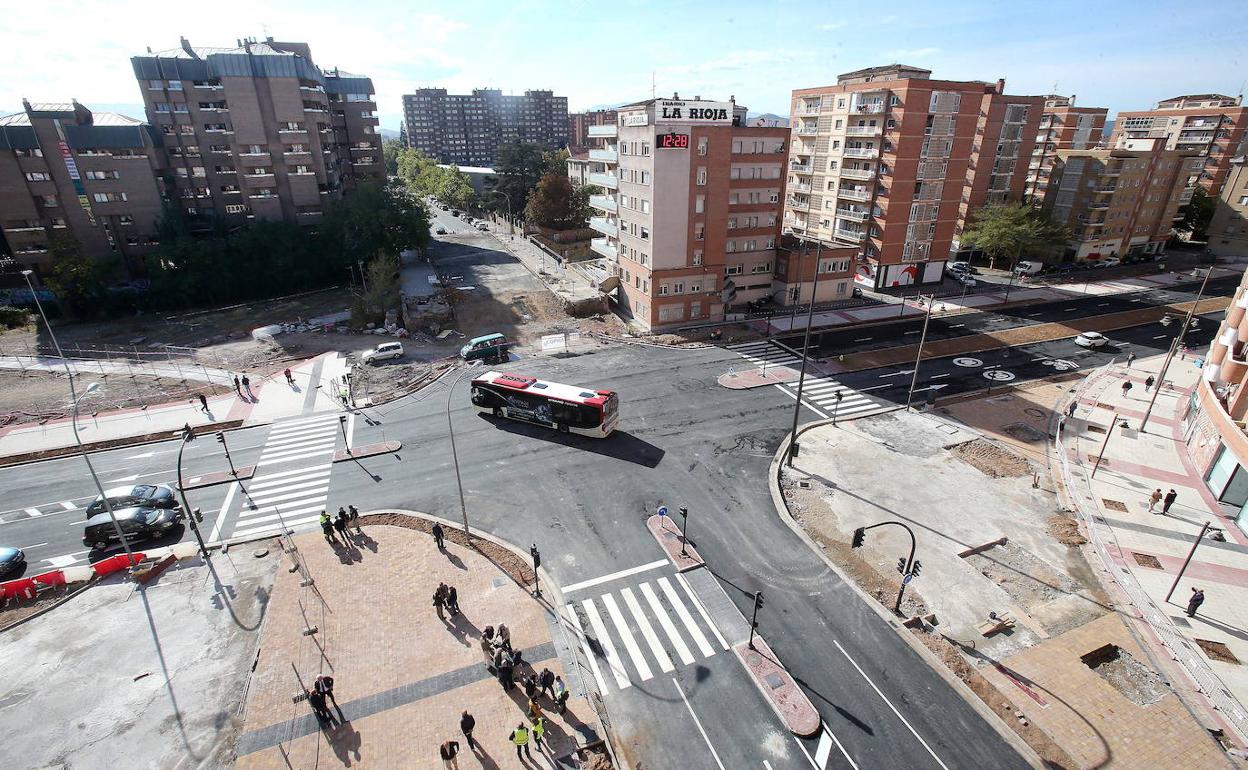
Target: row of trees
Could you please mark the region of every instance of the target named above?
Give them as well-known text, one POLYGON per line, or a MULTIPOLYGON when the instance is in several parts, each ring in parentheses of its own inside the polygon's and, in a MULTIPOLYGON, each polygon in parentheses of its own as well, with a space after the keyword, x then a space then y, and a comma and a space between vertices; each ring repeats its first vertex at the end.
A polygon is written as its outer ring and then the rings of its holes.
POLYGON ((398 148, 395 153, 396 174, 410 192, 419 196, 433 196, 455 208, 466 208, 476 205, 476 194, 465 174, 453 166, 441 166, 433 159, 416 149, 398 148))

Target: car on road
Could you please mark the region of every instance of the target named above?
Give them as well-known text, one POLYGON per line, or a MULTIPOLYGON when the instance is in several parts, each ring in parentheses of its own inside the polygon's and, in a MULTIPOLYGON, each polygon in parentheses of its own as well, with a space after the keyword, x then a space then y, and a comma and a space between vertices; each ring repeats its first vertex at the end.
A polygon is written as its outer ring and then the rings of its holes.
POLYGON ((95 500, 86 507, 86 515, 88 519, 107 511, 105 496, 113 510, 138 506, 166 509, 178 508, 178 500, 172 488, 164 484, 146 484, 144 485, 128 485, 105 490, 104 496, 97 496, 95 500))
POLYGON ((483 221, 477 222, 475 226, 477 230, 484 231, 488 231, 489 227, 487 223, 483 221))
POLYGON ((21 549, 10 547, 0 547, 0 577, 7 575, 21 568, 25 561, 25 554, 21 549))
POLYGON ((982 272, 968 262, 962 261, 957 261, 949 264, 947 269, 951 272, 962 273, 972 275, 978 275, 982 272))
POLYGON ((86 522, 83 539, 84 546, 95 549, 102 549, 118 541, 117 529, 112 522, 114 517, 127 542, 156 538, 165 534, 183 519, 182 511, 155 508, 144 506, 134 506, 115 510, 112 517, 106 512, 95 515, 86 522))
POLYGON ((374 349, 364 353, 361 359, 364 364, 375 364, 383 361, 401 358, 405 353, 401 342, 387 342, 379 345, 374 349))
POLYGON ((1089 331, 1079 334, 1075 339, 1075 344, 1084 347, 1092 349, 1100 348, 1106 346, 1109 342, 1108 338, 1098 332, 1089 331))
POLYGON ((977 285, 977 281, 970 274, 955 272, 950 274, 953 280, 967 288, 972 288, 977 285))
POLYGON ((435 228, 435 233, 440 235, 442 234, 446 234, 447 231, 446 231, 445 227, 439 226, 435 228))
POLYGON ((508 341, 502 333, 495 333, 474 338, 461 348, 460 354, 464 361, 482 360, 491 364, 504 362, 508 360, 508 350, 515 345, 508 341))
POLYGON ((1114 267, 1123 263, 1118 257, 1109 257, 1099 262, 1099 266, 1105 268, 1114 267))
POLYGON ((1044 263, 1032 260, 1024 260, 1018 262, 1013 271, 1018 275, 1025 276, 1039 275, 1044 269, 1044 263))

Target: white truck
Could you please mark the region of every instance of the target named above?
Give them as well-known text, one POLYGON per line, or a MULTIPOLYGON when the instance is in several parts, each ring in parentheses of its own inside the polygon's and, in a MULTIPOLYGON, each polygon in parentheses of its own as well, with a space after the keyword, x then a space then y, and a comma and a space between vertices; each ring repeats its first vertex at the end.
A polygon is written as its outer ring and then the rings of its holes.
POLYGON ((1044 266, 1042 262, 1031 260, 1021 260, 1016 265, 1014 269, 1015 274, 1019 276, 1032 276, 1040 274, 1044 270, 1044 266))

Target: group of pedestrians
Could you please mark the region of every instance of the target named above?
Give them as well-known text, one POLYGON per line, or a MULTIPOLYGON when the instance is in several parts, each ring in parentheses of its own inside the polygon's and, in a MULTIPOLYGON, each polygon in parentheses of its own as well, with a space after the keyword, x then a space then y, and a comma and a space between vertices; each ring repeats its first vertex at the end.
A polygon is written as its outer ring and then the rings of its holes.
POLYGON ((333 676, 323 675, 317 677, 311 690, 304 691, 317 719, 322 722, 334 723, 334 716, 328 707, 328 703, 332 702, 341 722, 345 723, 345 717, 334 696, 333 690, 334 686, 333 676))
POLYGON ((237 395, 244 400, 254 403, 258 402, 258 398, 253 393, 250 386, 250 379, 246 373, 240 375, 234 375, 233 382, 237 395))
POLYGON ((433 597, 433 605, 439 618, 445 621, 445 612, 449 612, 452 618, 460 614, 457 589, 442 582, 435 591, 433 597))
POLYGON ((1159 513, 1163 514, 1168 514, 1172 506, 1177 499, 1177 492, 1172 488, 1163 496, 1160 488, 1156 488, 1149 498, 1148 512, 1153 513, 1158 513, 1155 509, 1158 503, 1162 503, 1162 507, 1159 513))
POLYGON ((336 515, 331 517, 327 511, 323 510, 319 517, 320 525, 327 543, 335 546, 341 543, 345 545, 348 541, 347 532, 349 526, 353 526, 357 533, 361 532, 359 521, 359 513, 354 505, 348 505, 345 510, 341 505, 336 515))

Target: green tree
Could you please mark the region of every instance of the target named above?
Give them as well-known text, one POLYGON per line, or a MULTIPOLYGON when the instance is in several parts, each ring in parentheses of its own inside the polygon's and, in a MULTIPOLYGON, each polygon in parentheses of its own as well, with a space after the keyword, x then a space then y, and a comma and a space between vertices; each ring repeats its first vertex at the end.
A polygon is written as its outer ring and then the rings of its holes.
POLYGON ((467 176, 457 168, 439 169, 442 173, 440 190, 435 194, 438 199, 455 208, 468 208, 475 205, 477 196, 467 176))
POLYGON ((400 300, 400 262, 397 254, 381 254, 369 261, 364 269, 364 287, 356 296, 353 308, 353 320, 358 326, 370 322, 379 324, 384 322, 385 310, 398 307, 400 300))
POLYGON ((398 174, 398 159, 399 155, 404 149, 401 143, 398 139, 385 139, 382 143, 383 159, 387 176, 394 176, 398 174))
POLYGON ((1042 213, 1025 204, 1017 203, 990 204, 977 210, 969 226, 965 228, 961 236, 962 246, 971 245, 987 254, 990 259, 990 267, 994 267, 998 258, 1020 259, 1024 256, 1049 256, 1054 249, 1064 247, 1069 240, 1069 233, 1042 213))
POLYGON ((1216 198, 1208 195, 1201 186, 1197 186, 1193 192, 1191 200, 1178 210, 1183 219, 1175 223, 1175 229, 1188 233, 1193 240, 1204 241, 1208 238, 1207 231, 1216 207, 1216 198))
POLYGON ((528 198, 524 214, 528 220, 543 226, 559 230, 572 229, 585 226, 584 219, 578 220, 577 201, 577 192, 566 175, 549 172, 543 175, 528 198))
POLYGON ((59 302, 64 310, 77 317, 85 317, 93 313, 96 302, 103 290, 103 271, 100 264, 82 254, 78 241, 69 235, 55 235, 49 241, 49 256, 53 264, 47 278, 48 285, 56 294, 59 302))
POLYGON ((321 258, 331 272, 341 274, 348 265, 371 259, 379 253, 396 254, 405 249, 426 246, 429 240, 429 215, 423 203, 401 185, 387 185, 374 181, 366 181, 358 186, 348 195, 330 207, 324 216, 318 232, 321 258))
MULTIPOLYGON (((503 193, 510 200, 513 212, 517 214, 526 206, 529 195, 543 175, 549 171, 554 160, 542 145, 534 143, 512 142, 500 146, 497 153, 494 176, 487 179, 487 188, 503 193)), ((507 203, 502 196, 487 196, 488 206, 497 211, 505 211, 507 203)))

